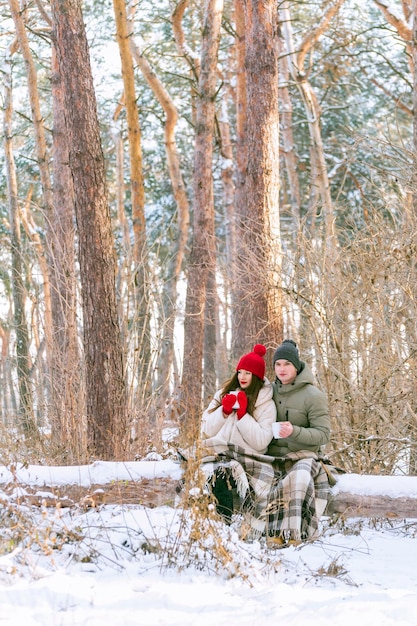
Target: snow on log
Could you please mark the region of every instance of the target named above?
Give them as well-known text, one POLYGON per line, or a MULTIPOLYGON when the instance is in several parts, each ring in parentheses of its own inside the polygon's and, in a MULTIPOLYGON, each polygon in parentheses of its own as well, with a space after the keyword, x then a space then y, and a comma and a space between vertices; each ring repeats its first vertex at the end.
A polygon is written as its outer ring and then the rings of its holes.
MULTIPOLYGON (((119 502, 147 504, 151 506, 158 506, 174 502, 177 484, 183 473, 182 466, 177 462, 156 457, 144 461, 115 463, 98 461, 90 465, 73 467, 61 466, 18 465, 11 467, 0 467, 0 505, 3 487, 5 496, 10 499, 12 493, 20 500, 29 500, 33 504, 52 506, 71 506, 77 503, 94 501, 94 505, 119 502)), ((391 476, 348 474, 339 474, 335 485, 331 489, 331 497, 326 511, 328 515, 335 514, 347 517, 417 518, 417 476, 391 476)))
POLYGON ((337 514, 349 517, 417 518, 417 476, 385 476, 350 474, 339 475, 336 485, 331 490, 331 495, 326 514, 337 514))

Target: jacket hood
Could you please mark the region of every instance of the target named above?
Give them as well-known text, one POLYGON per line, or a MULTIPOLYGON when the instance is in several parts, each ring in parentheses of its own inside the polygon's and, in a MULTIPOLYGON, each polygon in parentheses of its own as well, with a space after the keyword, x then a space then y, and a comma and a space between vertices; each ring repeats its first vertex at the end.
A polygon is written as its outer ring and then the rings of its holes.
POLYGON ((255 405, 256 406, 263 404, 263 403, 268 401, 272 398, 273 394, 273 389, 271 384, 268 379, 264 376, 264 384, 259 391, 259 392, 255 405))

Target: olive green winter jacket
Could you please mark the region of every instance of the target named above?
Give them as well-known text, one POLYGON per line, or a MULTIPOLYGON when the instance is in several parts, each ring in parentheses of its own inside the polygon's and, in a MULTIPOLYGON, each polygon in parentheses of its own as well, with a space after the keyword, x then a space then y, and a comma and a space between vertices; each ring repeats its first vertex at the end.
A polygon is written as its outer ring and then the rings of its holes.
POLYGON ((302 363, 303 367, 293 383, 284 385, 277 379, 272 383, 273 389, 273 398, 277 408, 277 421, 290 421, 294 428, 292 435, 285 438, 273 439, 269 445, 267 454, 277 457, 283 457, 292 452, 307 451, 314 453, 318 453, 321 447, 325 445, 330 439, 330 420, 326 395, 315 386, 312 372, 307 364, 302 363))

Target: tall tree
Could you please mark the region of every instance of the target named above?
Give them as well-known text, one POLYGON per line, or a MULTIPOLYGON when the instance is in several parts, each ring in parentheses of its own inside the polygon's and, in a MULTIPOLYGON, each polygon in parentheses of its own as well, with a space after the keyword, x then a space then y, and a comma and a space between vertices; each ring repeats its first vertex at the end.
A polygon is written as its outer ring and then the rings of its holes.
POLYGON ((214 214, 212 168, 214 119, 215 117, 216 71, 221 22, 223 9, 223 0, 206 0, 204 12, 204 20, 202 32, 201 61, 196 102, 196 117, 193 186, 193 227, 192 246, 188 266, 188 276, 184 330, 184 355, 181 396, 181 403, 184 419, 184 424, 193 433, 199 422, 202 402, 204 326, 204 314, 208 280, 215 264, 214 214))
POLYGON ((57 54, 58 70, 62 80, 66 109, 69 162, 74 185, 75 212, 77 225, 83 318, 88 434, 90 453, 102 458, 122 458, 125 453, 129 436, 127 420, 127 406, 123 351, 117 311, 115 284, 116 272, 116 263, 105 175, 104 158, 101 145, 96 102, 87 41, 80 0, 52 0, 53 36, 57 54))
POLYGON ((282 34, 282 28, 280 28, 280 34, 279 41, 280 47, 279 70, 280 75, 279 82, 280 87, 279 91, 281 107, 280 123, 282 139, 282 149, 288 183, 293 230, 293 239, 296 240, 300 225, 300 212, 301 198, 297 167, 298 161, 296 151, 296 146, 293 133, 293 107, 289 90, 289 70, 288 57, 285 50, 285 46, 282 34))
POLYGON ((314 28, 310 28, 298 46, 294 44, 290 4, 288 0, 284 0, 280 6, 280 15, 285 43, 285 52, 288 56, 289 70, 292 78, 300 91, 305 108, 310 133, 312 161, 312 185, 317 188, 324 214, 326 241, 331 249, 335 246, 334 235, 334 216, 333 203, 330 191, 330 186, 320 125, 321 112, 318 98, 309 79, 310 72, 306 65, 306 59, 319 39, 328 27, 331 20, 336 14, 345 0, 334 0, 323 13, 321 20, 314 28))
MULTIPOLYGON (((28 84, 28 90, 34 128, 37 162, 39 169, 42 193, 42 209, 45 219, 47 249, 35 226, 29 230, 28 234, 34 242, 43 278, 46 351, 48 368, 45 389, 48 393, 47 416, 51 425, 52 441, 56 448, 66 449, 68 458, 73 454, 80 460, 84 427, 81 416, 83 409, 83 395, 80 391, 80 375, 78 341, 76 325, 74 240, 72 192, 65 145, 66 135, 63 127, 63 107, 59 83, 54 72, 55 54, 52 50, 52 109, 54 120, 53 147, 54 153, 54 186, 52 190, 49 165, 50 159, 44 119, 41 110, 40 96, 37 84, 37 72, 34 59, 30 49, 25 20, 28 20, 28 6, 21 12, 18 0, 8 0, 15 24, 20 49, 25 62, 28 84)), ((43 7, 39 4, 43 17, 50 27, 51 21, 43 7)), ((27 217, 22 212, 22 219, 27 225, 31 218, 28 204, 27 217)))
POLYGON ((67 456, 80 460, 85 453, 85 390, 77 328, 74 207, 74 194, 73 183, 69 166, 69 159, 65 120, 65 104, 62 79, 58 70, 54 45, 52 51, 52 71, 51 75, 53 122, 53 203, 54 207, 51 217, 51 237, 49 241, 49 257, 53 260, 51 276, 51 305, 54 328, 51 367, 51 395, 55 410, 51 412, 53 441, 66 451, 67 456))
MULTIPOLYGON (((379 7, 389 24, 394 27, 400 38, 404 41, 406 48, 412 80, 413 90, 413 105, 412 109, 413 123, 413 137, 411 187, 412 206, 415 214, 417 214, 417 0, 404 0, 402 4, 404 19, 395 14, 389 5, 381 0, 374 0, 375 4, 379 7)), ((398 98, 396 98, 396 103, 398 102, 398 98)))
POLYGON ((217 285, 214 285, 213 311, 216 322, 216 353, 216 361, 213 369, 215 389, 223 381, 228 378, 230 369, 229 354, 225 347, 230 331, 229 319, 231 310, 233 310, 235 261, 236 249, 235 222, 235 161, 234 157, 235 149, 234 130, 232 126, 232 120, 230 102, 236 103, 235 84, 236 52, 237 45, 230 46, 230 55, 226 66, 221 76, 226 89, 222 90, 218 123, 220 146, 222 189, 222 202, 224 209, 225 259, 225 268, 218 267, 223 277, 223 298, 219 297, 217 285))
POLYGON ((17 372, 20 405, 19 410, 19 415, 23 431, 30 437, 37 436, 37 431, 33 411, 33 397, 30 379, 29 344, 29 336, 25 305, 26 303, 24 283, 24 265, 21 241, 21 228, 19 216, 17 176, 13 148, 13 140, 12 117, 13 112, 11 58, 18 48, 17 40, 14 40, 8 48, 4 66, 4 137, 5 159, 11 238, 12 282, 14 313, 14 323, 16 335, 16 350, 17 372))
POLYGON ((126 114, 129 152, 130 185, 131 193, 133 231, 134 236, 133 255, 135 278, 135 325, 137 329, 139 360, 141 371, 138 372, 140 383, 139 387, 143 390, 144 400, 150 397, 151 391, 150 352, 150 316, 149 293, 149 273, 145 213, 144 209, 145 197, 142 164, 141 132, 135 86, 135 78, 130 40, 132 33, 127 18, 126 4, 125 0, 113 0, 116 29, 116 36, 120 54, 126 114))
POLYGON ((237 260, 242 243, 238 226, 244 214, 243 206, 245 202, 246 190, 245 184, 248 159, 247 152, 247 93, 246 84, 247 78, 245 68, 245 52, 246 48, 245 35, 245 19, 244 2, 240 0, 234 0, 233 4, 234 10, 234 22, 236 37, 236 144, 235 177, 234 210, 232 232, 232 248, 227 250, 229 264, 228 271, 231 281, 230 291, 231 295, 232 327, 232 338, 231 355, 234 361, 245 351, 247 341, 245 337, 239 337, 239 331, 240 321, 244 313, 240 298, 239 270, 237 260))
POLYGON ((162 311, 162 334, 161 349, 158 357, 156 386, 160 400, 161 405, 167 406, 166 400, 169 395, 169 387, 174 361, 174 330, 177 307, 177 285, 182 268, 189 228, 190 215, 188 198, 186 192, 186 188, 182 174, 181 165, 175 134, 178 118, 178 111, 168 91, 143 53, 131 33, 130 44, 133 56, 148 84, 163 110, 165 115, 164 124, 164 132, 165 148, 173 195, 177 206, 176 225, 176 235, 167 266, 163 274, 162 311))
POLYGON ((273 345, 280 340, 282 334, 279 280, 280 270, 279 203, 279 126, 278 103, 278 27, 276 4, 275 0, 242 0, 245 20, 245 72, 246 94, 245 147, 246 151, 245 174, 239 186, 240 201, 236 205, 238 259, 237 267, 245 271, 236 271, 236 286, 239 297, 236 301, 233 340, 235 356, 249 349, 256 340, 273 345))
MULTIPOLYGON (((35 63, 30 47, 25 22, 27 15, 28 7, 21 8, 18 0, 8 0, 16 30, 16 34, 20 50, 25 64, 31 113, 34 130, 37 163, 41 183, 42 203, 42 210, 45 216, 46 230, 51 239, 52 188, 49 167, 49 152, 46 137, 44 118, 41 111, 39 91, 37 81, 37 71, 35 63)), ((49 375, 51 375, 51 358, 53 341, 52 318, 50 291, 50 268, 53 264, 46 254, 49 262, 45 263, 43 275, 44 307, 44 328, 46 343, 46 351, 49 375)))

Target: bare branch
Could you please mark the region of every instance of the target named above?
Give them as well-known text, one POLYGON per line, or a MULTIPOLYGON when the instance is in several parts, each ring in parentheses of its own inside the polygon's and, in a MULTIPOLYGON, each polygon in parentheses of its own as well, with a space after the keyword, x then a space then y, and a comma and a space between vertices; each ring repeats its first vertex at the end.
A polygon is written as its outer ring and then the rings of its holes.
POLYGON ((385 0, 374 0, 375 4, 380 8, 386 19, 389 24, 394 27, 397 32, 404 41, 410 43, 412 38, 412 31, 406 22, 394 14, 391 10, 387 4, 385 0))
POLYGON ((323 34, 327 29, 330 22, 337 13, 339 9, 346 0, 336 0, 335 4, 330 7, 323 15, 321 20, 315 29, 311 30, 306 36, 302 42, 297 57, 299 72, 303 71, 306 56, 311 50, 323 34))

